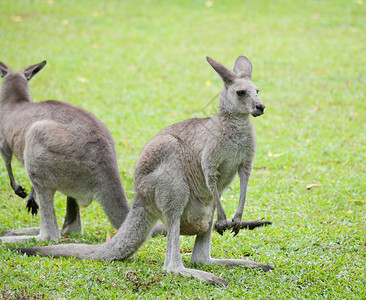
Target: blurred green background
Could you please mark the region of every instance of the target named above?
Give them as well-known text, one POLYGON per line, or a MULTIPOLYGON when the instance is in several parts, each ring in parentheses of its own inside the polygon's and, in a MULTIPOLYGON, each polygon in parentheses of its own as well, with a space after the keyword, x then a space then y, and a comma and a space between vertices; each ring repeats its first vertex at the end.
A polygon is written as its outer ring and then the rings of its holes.
MULTIPOLYGON (((366 3, 362 0, 280 1, 163 1, 153 0, 131 1, 1 0, 0 5, 0 60, 16 70, 47 59, 47 65, 30 83, 34 101, 50 99, 61 100, 84 108, 93 113, 107 125, 115 139, 120 173, 128 198, 132 203, 134 164, 144 144, 162 128, 188 118, 211 116, 217 111, 217 97, 223 83, 205 60, 206 54, 231 68, 238 55, 246 55, 253 63, 253 80, 261 91, 260 95, 266 106, 266 114, 254 120, 257 136, 257 152, 249 185, 244 220, 264 219, 273 221, 272 226, 251 231, 243 231, 234 239, 227 232, 224 237, 214 234, 212 256, 244 258, 247 254, 253 260, 274 265, 277 270, 267 273, 242 269, 226 269, 222 267, 198 267, 232 282, 228 289, 215 288, 192 279, 166 274, 162 269, 166 238, 152 239, 132 258, 124 262, 86 262, 23 257, 9 252, 3 244, 0 248, 1 258, 0 293, 4 298, 21 299, 25 297, 80 299, 146 298, 167 299, 178 298, 313 299, 323 298, 344 299, 365 299, 366 233, 366 149, 365 68, 366 46, 366 3)), ((31 218, 25 211, 25 201, 14 195, 10 187, 5 166, 0 163, 0 230, 39 225, 39 217, 31 218)), ((98 203, 82 210, 84 234, 72 236, 79 242, 101 243, 112 229, 98 203)), ((223 197, 223 204, 229 218, 234 214, 239 193, 239 184, 237 179, 223 197)), ((30 191, 30 184, 24 169, 14 160, 14 170, 17 180, 30 191)), ((60 226, 63 221, 65 206, 64 196, 58 194, 55 203, 60 226)), ((194 238, 181 238, 184 260, 188 262, 194 238)), ((34 241, 25 245, 39 245, 34 241)))

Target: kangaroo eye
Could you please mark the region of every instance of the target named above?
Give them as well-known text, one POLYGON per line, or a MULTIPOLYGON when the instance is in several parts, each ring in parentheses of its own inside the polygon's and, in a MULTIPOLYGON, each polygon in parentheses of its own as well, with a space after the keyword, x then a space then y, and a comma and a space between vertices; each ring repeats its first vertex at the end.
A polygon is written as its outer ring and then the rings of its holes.
POLYGON ((241 97, 246 95, 248 93, 244 90, 240 90, 236 92, 238 96, 242 96, 241 97))
POLYGON ((257 94, 259 94, 260 90, 258 90, 260 89, 256 90, 257 94))

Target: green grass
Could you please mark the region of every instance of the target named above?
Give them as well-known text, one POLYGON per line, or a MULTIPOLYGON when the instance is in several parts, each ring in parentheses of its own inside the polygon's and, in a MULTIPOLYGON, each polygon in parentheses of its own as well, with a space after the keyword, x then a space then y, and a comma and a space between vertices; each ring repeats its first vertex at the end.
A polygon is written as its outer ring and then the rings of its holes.
MULTIPOLYGON (((273 221, 272 226, 251 231, 242 231, 235 239, 227 232, 224 237, 214 233, 211 253, 218 258, 242 258, 250 255, 249 259, 273 265, 276 269, 267 273, 239 268, 197 266, 232 283, 228 288, 214 287, 191 278, 170 275, 162 270, 166 238, 151 239, 131 258, 124 262, 102 262, 26 257, 6 250, 9 245, 0 245, 0 299, 95 299, 136 298, 149 299, 366 299, 366 111, 365 107, 366 85, 366 2, 362 0, 288 1, 161 1, 153 0, 131 1, 2 0, 0 4, 0 60, 17 70, 46 59, 49 64, 30 82, 34 101, 49 99, 63 100, 91 111, 107 125, 116 141, 119 169, 128 198, 132 201, 134 164, 144 144, 161 129, 173 123, 192 117, 203 117, 216 111, 217 99, 206 107, 222 88, 222 82, 205 60, 206 54, 231 67, 237 56, 243 54, 250 58, 254 66, 253 79, 261 91, 261 96, 266 106, 266 114, 254 120, 257 136, 257 152, 249 185, 244 217, 247 221, 262 218, 273 221), (306 186, 312 183, 322 184, 308 190, 306 186)), ((4 164, 0 163, 0 230, 39 225, 40 220, 25 214, 25 201, 14 195, 10 187, 4 164)), ((84 234, 72 236, 77 242, 101 243, 112 229, 99 205, 94 203, 82 209, 84 234)), ((229 217, 234 214, 239 192, 237 179, 224 195, 223 204, 229 217)), ((17 180, 30 191, 30 183, 23 168, 14 160, 13 165, 17 180)), ((59 224, 63 222, 65 207, 64 197, 58 194, 55 201, 59 224)), ((192 250, 194 238, 185 236, 181 241, 182 252, 187 254, 192 250)), ((21 246, 45 244, 31 241, 21 246)), ((184 256, 185 263, 189 263, 189 254, 184 256)))

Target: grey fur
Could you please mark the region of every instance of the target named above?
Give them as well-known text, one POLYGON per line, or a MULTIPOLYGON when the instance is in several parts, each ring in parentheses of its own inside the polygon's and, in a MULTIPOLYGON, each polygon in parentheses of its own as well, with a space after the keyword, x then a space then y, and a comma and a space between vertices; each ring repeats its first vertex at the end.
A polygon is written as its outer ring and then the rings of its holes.
MULTIPOLYGON (((81 226, 79 206, 88 206, 94 198, 100 203, 113 226, 119 228, 129 211, 129 208, 121 182, 117 165, 117 160, 113 138, 105 125, 89 112, 71 105, 56 101, 47 101, 32 103, 28 81, 43 68, 46 63, 45 61, 16 72, 0 61, 0 74, 3 78, 0 90, 0 151, 6 166, 12 187, 17 194, 25 197, 24 189, 14 180, 11 163, 13 153, 25 167, 33 186, 31 196, 37 195, 40 205, 41 228, 37 239, 58 241, 60 234, 56 218, 53 202, 56 189, 67 195, 67 210, 62 233, 81 232, 81 226)), ((32 236, 14 237, 1 237, 2 242, 22 241, 32 238, 32 236)))
POLYGON ((145 145, 135 167, 135 185, 136 197, 131 210, 118 232, 110 241, 99 245, 70 244, 33 248, 16 249, 20 252, 32 255, 37 253, 44 255, 74 257, 82 259, 123 260, 134 254, 145 241, 157 220, 161 218, 167 229, 167 246, 164 267, 167 271, 185 276, 192 276, 206 282, 228 286, 228 282, 210 273, 183 267, 179 246, 179 235, 196 235, 196 240, 191 258, 191 263, 214 264, 223 264, 233 266, 259 267, 267 271, 274 267, 245 260, 225 259, 213 259, 210 255, 210 248, 215 209, 218 208, 218 220, 216 226, 221 233, 232 227, 236 234, 239 230, 248 180, 251 172, 255 149, 255 134, 249 115, 258 116, 264 112, 264 106, 257 93, 258 89, 251 80, 251 64, 246 57, 240 56, 235 63, 234 72, 210 58, 206 59, 222 78, 225 84, 220 97, 219 113, 212 118, 202 119, 190 119, 163 129, 145 145), (232 222, 228 221, 220 202, 220 197, 237 172, 240 177, 240 197, 237 211, 232 222))

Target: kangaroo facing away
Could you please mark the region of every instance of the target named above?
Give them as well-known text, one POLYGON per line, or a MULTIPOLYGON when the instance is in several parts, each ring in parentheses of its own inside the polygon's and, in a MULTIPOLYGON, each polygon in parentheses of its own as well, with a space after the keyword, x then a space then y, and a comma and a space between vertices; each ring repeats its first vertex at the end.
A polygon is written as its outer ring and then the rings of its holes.
MULTIPOLYGON (((61 237, 54 210, 54 196, 56 189, 67 195, 67 204, 65 221, 61 233, 81 232, 81 224, 79 206, 88 206, 94 198, 99 202, 114 227, 119 228, 130 210, 128 205, 118 171, 114 141, 107 127, 92 114, 80 108, 56 101, 47 101, 32 103, 28 81, 46 65, 45 61, 16 72, 0 61, 0 74, 3 78, 0 90, 0 151, 5 163, 12 186, 17 195, 25 196, 24 189, 15 181, 11 167, 12 154, 24 165, 32 183, 31 196, 37 195, 40 203, 40 212, 41 224, 40 228, 31 228, 27 230, 15 230, 15 235, 19 232, 29 233, 35 230, 38 240, 51 240, 56 241, 61 237)), ((31 236, 8 236, 0 238, 4 242, 24 241, 33 237, 31 236)))
POLYGON ((244 56, 239 56, 232 71, 207 56, 207 60, 224 81, 224 87, 220 97, 218 114, 211 118, 201 119, 190 119, 170 126, 162 130, 145 145, 135 167, 135 187, 136 195, 132 208, 117 234, 108 242, 98 245, 73 244, 17 249, 20 253, 48 255, 55 257, 76 257, 82 259, 123 260, 134 254, 147 238, 155 223, 161 218, 167 230, 167 246, 164 267, 167 271, 185 276, 191 276, 206 282, 228 286, 228 282, 210 273, 184 267, 180 252, 179 235, 197 235, 191 258, 191 263, 204 264, 215 264, 233 266, 259 267, 266 271, 272 269, 272 266, 241 259, 213 259, 210 255, 211 237, 216 207, 218 216, 216 226, 220 232, 232 228, 236 234, 239 230, 248 180, 251 173, 255 149, 255 134, 249 115, 256 117, 264 113, 265 106, 258 95, 258 89, 251 80, 252 66, 249 60, 244 56), (220 196, 233 179, 236 173, 240 175, 240 196, 237 211, 232 221, 228 221, 220 202, 220 196))

